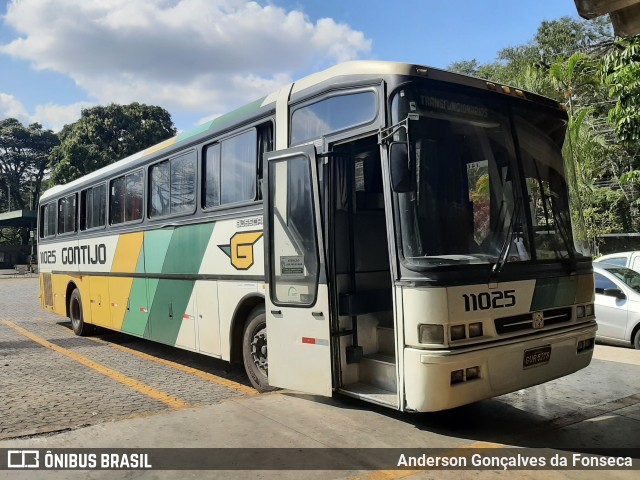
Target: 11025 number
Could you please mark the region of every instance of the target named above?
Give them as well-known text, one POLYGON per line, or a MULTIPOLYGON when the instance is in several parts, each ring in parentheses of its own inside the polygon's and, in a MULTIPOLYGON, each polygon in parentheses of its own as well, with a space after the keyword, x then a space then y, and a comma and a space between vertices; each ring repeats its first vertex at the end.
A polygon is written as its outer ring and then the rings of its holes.
POLYGON ((484 292, 477 294, 463 294, 465 305, 465 312, 473 311, 512 307, 516 305, 515 290, 504 290, 506 291, 484 292))

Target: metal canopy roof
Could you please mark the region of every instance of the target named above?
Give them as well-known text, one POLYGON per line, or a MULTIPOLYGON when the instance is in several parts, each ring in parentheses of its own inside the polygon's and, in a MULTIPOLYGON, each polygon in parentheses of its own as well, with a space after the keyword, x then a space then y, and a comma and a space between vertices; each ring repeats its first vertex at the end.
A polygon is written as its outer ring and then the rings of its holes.
POLYGON ((609 14, 616 34, 625 37, 632 36, 640 34, 640 0, 574 0, 576 5, 577 10, 580 16, 586 19, 591 19, 602 15, 609 14))
POLYGON ((30 210, 16 210, 4 213, 0 213, 0 227, 20 227, 34 229, 36 228, 37 220, 37 212, 30 210))

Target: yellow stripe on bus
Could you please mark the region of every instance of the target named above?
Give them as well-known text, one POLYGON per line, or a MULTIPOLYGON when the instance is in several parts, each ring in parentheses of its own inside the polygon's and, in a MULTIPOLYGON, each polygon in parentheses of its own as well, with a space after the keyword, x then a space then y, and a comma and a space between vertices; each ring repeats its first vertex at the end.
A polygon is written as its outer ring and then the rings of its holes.
POLYGON ((77 353, 54 344, 7 320, 2 321, 8 326, 30 339, 44 347, 51 349, 75 361, 131 388, 145 395, 161 402, 174 409, 184 408, 189 406, 187 403, 181 400, 112 369, 91 360, 77 353))
MULTIPOLYGON (((167 366, 171 367, 183 372, 188 373, 203 379, 249 395, 256 395, 259 393, 255 389, 231 380, 226 379, 191 367, 147 354, 118 344, 112 343, 102 339, 93 337, 86 337, 86 339, 101 343, 139 357, 148 360, 167 366)), ((73 332, 62 326, 68 334, 74 335, 73 332)))
POLYGON ((139 257, 142 248, 144 237, 144 232, 134 232, 136 233, 123 234, 119 236, 117 245, 111 270, 112 272, 127 273, 131 273, 135 272, 139 257))
MULTIPOLYGON (((120 235, 117 245, 111 270, 112 272, 125 273, 134 273, 141 253, 144 237, 143 231, 134 233, 120 235)), ((108 282, 109 286, 109 298, 117 301, 112 301, 110 306, 111 328, 121 330, 124 321, 133 281, 133 277, 110 277, 108 282)))

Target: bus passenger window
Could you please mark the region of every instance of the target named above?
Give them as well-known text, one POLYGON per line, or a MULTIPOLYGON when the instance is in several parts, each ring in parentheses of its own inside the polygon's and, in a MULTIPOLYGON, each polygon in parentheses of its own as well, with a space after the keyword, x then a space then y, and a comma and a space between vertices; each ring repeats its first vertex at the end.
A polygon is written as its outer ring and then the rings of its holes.
POLYGON ((292 113, 291 130, 291 144, 298 144, 310 139, 319 138, 330 133, 370 122, 375 119, 378 107, 376 94, 372 90, 329 97, 297 109, 292 113))
POLYGON ((221 175, 220 204, 227 204, 253 200, 255 199, 257 147, 257 136, 255 128, 230 138, 221 142, 221 175))
POLYGON ((56 202, 52 202, 41 207, 40 214, 40 237, 43 238, 54 236, 56 233, 56 202))
POLYGON ((150 198, 149 217, 155 217, 172 214, 189 213, 194 210, 195 204, 196 160, 195 151, 164 161, 152 166, 150 170, 150 198))
POLYGON ((124 223, 124 176, 115 179, 111 182, 110 205, 110 223, 115 224, 124 223))
POLYGON ((165 161, 151 167, 150 174, 150 217, 166 215, 170 213, 169 207, 170 187, 169 176, 170 178, 170 166, 168 161, 165 161))
POLYGON ((193 211, 195 204, 196 160, 195 153, 193 152, 189 155, 183 155, 171 160, 171 213, 188 213, 193 211))
POLYGON ((126 192, 125 205, 125 221, 141 220, 142 216, 143 192, 143 173, 141 170, 126 176, 126 183, 125 188, 126 192))
POLYGON ((59 234, 64 234, 76 232, 76 194, 74 194, 59 200, 58 231, 59 234))
POLYGON ((81 230, 83 230, 95 228, 104 226, 106 217, 106 184, 102 184, 84 190, 81 195, 82 201, 81 230))
POLYGON ((143 174, 142 169, 127 175, 119 177, 111 181, 110 198, 110 224, 117 224, 142 219, 143 179, 143 174))
POLYGON ((255 200, 256 196, 257 160, 258 156, 258 138, 257 129, 253 128, 238 135, 226 139, 219 143, 209 146, 206 150, 204 164, 204 192, 203 206, 207 208, 236 203, 255 200))
POLYGON ((205 154, 204 173, 204 207, 207 208, 215 207, 220 205, 220 144, 216 144, 208 147, 205 154))

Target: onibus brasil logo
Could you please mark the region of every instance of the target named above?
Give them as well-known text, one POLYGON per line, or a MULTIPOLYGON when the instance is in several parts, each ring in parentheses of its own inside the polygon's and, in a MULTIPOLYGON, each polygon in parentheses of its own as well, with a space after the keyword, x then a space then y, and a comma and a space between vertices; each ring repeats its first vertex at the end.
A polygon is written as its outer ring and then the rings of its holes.
POLYGON ((248 270, 254 263, 254 245, 263 235, 263 231, 249 231, 247 232, 238 232, 231 237, 229 244, 217 246, 230 258, 232 266, 238 270, 248 270))

